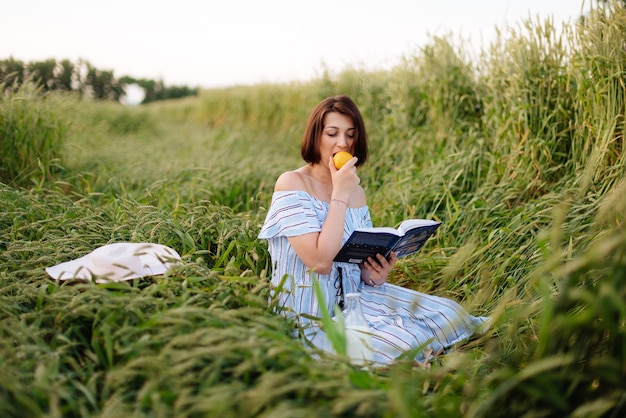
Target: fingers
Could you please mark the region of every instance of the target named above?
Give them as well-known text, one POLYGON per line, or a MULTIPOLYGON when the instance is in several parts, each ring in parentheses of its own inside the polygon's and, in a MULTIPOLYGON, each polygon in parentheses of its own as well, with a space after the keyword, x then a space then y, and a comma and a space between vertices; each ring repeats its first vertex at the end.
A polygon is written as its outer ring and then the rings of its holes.
POLYGON ((345 164, 341 169, 346 168, 346 170, 352 171, 356 176, 356 164, 358 160, 359 159, 355 156, 345 164))
MULTIPOLYGON (((338 170, 336 166, 331 154, 328 161, 328 168, 330 171, 330 175, 334 177, 338 173, 351 173, 353 176, 358 178, 356 171, 356 164, 359 159, 357 157, 353 157, 349 160, 338 170)), ((359 177, 358 181, 361 182, 361 180, 359 177)))
POLYGON ((329 169, 331 173, 331 175, 337 172, 338 170, 335 166, 332 154, 329 158, 328 165, 329 169))
MULTIPOLYGON (((377 253, 376 258, 370 257, 365 261, 366 268, 370 271, 372 275, 376 276, 376 279, 382 278, 386 279, 393 266, 396 262, 391 263, 383 256, 377 253)), ((395 254, 391 256, 395 259, 395 254)))
POLYGON ((338 170, 334 165, 332 157, 329 158, 329 168, 333 184, 334 191, 351 193, 354 188, 359 185, 361 181, 357 173, 357 170, 355 165, 359 158, 354 157, 338 170))
POLYGON ((333 173, 341 170, 346 171, 353 169, 356 171, 356 164, 358 160, 358 157, 354 156, 344 164, 341 168, 342 169, 337 169, 334 163, 333 157, 332 154, 329 158, 328 166, 332 174, 333 173))
POLYGON ((356 164, 358 160, 358 157, 354 156, 345 164, 344 163, 344 167, 347 166, 351 168, 357 169, 356 168, 356 164))
POLYGON ((356 163, 358 160, 357 156, 352 158, 352 159, 347 162, 346 163, 340 170, 337 171, 341 172, 350 173, 350 175, 357 179, 357 184, 361 183, 360 182, 360 178, 358 176, 357 172, 356 163))

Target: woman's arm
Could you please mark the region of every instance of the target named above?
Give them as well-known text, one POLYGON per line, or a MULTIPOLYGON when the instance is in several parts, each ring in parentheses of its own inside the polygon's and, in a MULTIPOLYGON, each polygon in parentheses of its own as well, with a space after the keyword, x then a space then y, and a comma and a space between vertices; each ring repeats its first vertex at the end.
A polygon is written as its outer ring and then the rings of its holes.
MULTIPOLYGON (((289 241, 300 258, 307 267, 320 274, 328 274, 331 270, 333 260, 340 249, 343 237, 346 212, 350 201, 354 199, 359 201, 363 198, 359 194, 364 194, 363 190, 359 185, 360 180, 356 174, 356 158, 350 161, 339 170, 335 168, 331 158, 329 162, 332 177, 333 187, 328 215, 322 227, 320 232, 288 237, 289 241)), ((303 190, 304 186, 298 174, 292 172, 281 175, 276 184, 275 190, 303 190)))
POLYGON ((290 243, 305 265, 317 273, 322 274, 327 274, 331 271, 332 261, 339 250, 342 242, 346 207, 343 203, 331 200, 329 212, 320 232, 301 235, 288 238, 290 243))

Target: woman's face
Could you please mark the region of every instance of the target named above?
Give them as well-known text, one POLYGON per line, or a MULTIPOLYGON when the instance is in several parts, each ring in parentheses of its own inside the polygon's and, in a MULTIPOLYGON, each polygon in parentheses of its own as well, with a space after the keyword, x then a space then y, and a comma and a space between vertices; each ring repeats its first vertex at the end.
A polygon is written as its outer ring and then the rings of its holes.
POLYGON ((324 126, 319 144, 319 148, 322 164, 327 166, 330 156, 340 151, 346 151, 352 153, 357 134, 356 129, 352 120, 349 116, 336 112, 330 112, 324 116, 324 126))

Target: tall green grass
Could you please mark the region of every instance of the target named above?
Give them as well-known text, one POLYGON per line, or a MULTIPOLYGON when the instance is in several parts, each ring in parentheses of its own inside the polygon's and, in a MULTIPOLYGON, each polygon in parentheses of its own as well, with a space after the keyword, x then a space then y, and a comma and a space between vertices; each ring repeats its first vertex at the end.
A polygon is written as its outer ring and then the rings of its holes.
MULTIPOLYGON (((197 98, 133 108, 61 98, 41 118, 66 126, 54 144, 61 147, 57 169, 43 178, 21 175, 25 182, 2 181, 0 196, 0 416, 315 416, 450 417, 548 416, 615 417, 625 414, 626 273, 624 117, 626 12, 618 7, 595 9, 589 17, 558 34, 552 21, 527 20, 507 31, 478 57, 468 57, 462 44, 439 37, 386 72, 374 72, 353 68, 309 82, 207 90, 197 98), (350 94, 363 110, 371 143, 370 161, 359 171, 376 225, 394 225, 408 217, 435 217, 444 225, 418 256, 400 261, 389 280, 397 284, 456 299, 475 314, 493 316, 493 330, 423 367, 403 361, 381 370, 357 369, 338 357, 312 357, 291 334, 292 324, 274 313, 268 281, 270 266, 265 244, 256 238, 270 201, 274 181, 281 172, 300 166, 299 145, 307 114, 321 98, 334 94, 350 94), (157 242, 177 249, 185 262, 165 275, 119 284, 56 283, 46 276, 43 267, 81 256, 104 243, 129 240, 157 242)), ((34 96, 23 102, 25 114, 41 111, 42 100, 34 96)))
MULTIPOLYGON (((26 82, 19 89, 7 91, 0 96, 0 182, 19 186, 31 186, 42 181, 50 181, 57 168, 62 150, 64 135, 64 127, 55 109, 59 101, 54 97, 41 95, 41 88, 30 82, 26 82)), ((2 80, 0 80, 0 91, 5 91, 2 80)))

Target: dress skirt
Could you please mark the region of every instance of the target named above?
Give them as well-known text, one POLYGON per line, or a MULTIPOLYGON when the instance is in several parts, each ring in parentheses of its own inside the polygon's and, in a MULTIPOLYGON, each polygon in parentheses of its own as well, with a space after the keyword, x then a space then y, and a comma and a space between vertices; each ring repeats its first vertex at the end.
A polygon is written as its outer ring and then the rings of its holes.
MULTIPOLYGON (((276 289, 280 289, 278 296, 281 313, 293 319, 299 324, 300 332, 311 344, 322 350, 332 352, 332 347, 317 320, 310 318, 321 318, 324 309, 333 317, 335 308, 346 293, 360 292, 363 312, 372 329, 372 345, 375 363, 388 364, 409 351, 416 350, 415 360, 424 361, 426 349, 439 352, 467 339, 487 326, 489 317, 473 317, 458 303, 450 299, 429 295, 387 283, 380 287, 364 286, 360 279, 360 266, 349 263, 334 263, 330 273, 326 275, 311 273, 289 244, 288 237, 320 231, 329 210, 329 203, 317 199, 303 191, 282 191, 273 193, 271 206, 258 238, 267 240, 272 263, 272 283, 276 289), (324 300, 318 300, 313 289, 313 278, 318 280, 324 296, 324 300)), ((365 206, 357 208, 348 208, 344 228, 344 243, 355 228, 372 226, 369 208, 365 206)))

